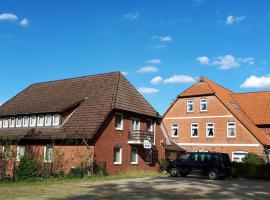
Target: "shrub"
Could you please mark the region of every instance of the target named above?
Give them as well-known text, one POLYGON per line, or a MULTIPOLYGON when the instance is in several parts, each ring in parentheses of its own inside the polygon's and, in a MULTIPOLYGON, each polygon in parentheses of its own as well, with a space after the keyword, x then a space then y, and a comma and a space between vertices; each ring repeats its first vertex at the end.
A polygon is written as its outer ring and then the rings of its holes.
POLYGON ((242 162, 243 160, 243 163, 245 163, 257 165, 263 164, 263 160, 257 155, 253 153, 249 153, 243 158, 242 162))
POLYGON ((258 164, 242 163, 232 162, 231 166, 232 172, 232 177, 246 178, 251 179, 270 179, 270 165, 262 164, 258 164))
POLYGON ((168 164, 169 164, 168 160, 164 159, 161 159, 157 162, 159 163, 159 167, 160 171, 166 171, 167 169, 168 164))
POLYGON ((28 156, 24 156, 20 159, 20 163, 18 173, 18 178, 21 179, 27 179, 35 177, 38 177, 39 173, 38 174, 38 169, 37 165, 32 157, 28 156))

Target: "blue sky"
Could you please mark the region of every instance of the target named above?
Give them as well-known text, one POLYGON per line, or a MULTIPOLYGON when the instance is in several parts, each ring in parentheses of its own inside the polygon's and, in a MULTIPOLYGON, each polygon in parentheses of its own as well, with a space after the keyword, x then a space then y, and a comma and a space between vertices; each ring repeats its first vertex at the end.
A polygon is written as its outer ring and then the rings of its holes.
POLYGON ((204 76, 236 92, 266 90, 270 88, 270 1, 264 0, 257 1, 253 0, 218 0, 163 0, 72 0, 44 1, 28 0, 0 0, 0 102, 3 103, 32 83, 105 72, 118 71, 125 72, 126 76, 156 109, 162 114, 174 98, 185 89, 193 84, 198 77, 204 76))

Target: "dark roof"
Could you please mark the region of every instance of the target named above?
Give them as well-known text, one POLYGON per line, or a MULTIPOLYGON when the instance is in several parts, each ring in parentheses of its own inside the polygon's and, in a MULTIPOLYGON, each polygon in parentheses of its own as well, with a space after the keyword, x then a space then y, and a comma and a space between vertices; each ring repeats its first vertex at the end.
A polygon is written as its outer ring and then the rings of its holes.
MULTIPOLYGON (((4 104, 0 108, 0 116, 21 115, 35 113, 61 112, 70 107, 77 104, 79 105, 70 116, 68 120, 59 128, 38 128, 34 129, 34 132, 38 133, 38 138, 56 137, 57 138, 66 137, 67 134, 73 137, 84 135, 92 138, 107 117, 113 109, 118 109, 132 112, 154 117, 160 117, 156 111, 119 71, 110 73, 80 77, 34 84, 30 86, 4 104)), ((23 129, 0 129, 0 135, 12 134, 19 135, 26 135, 30 133, 30 128, 23 129)))
POLYGON ((177 144, 173 141, 172 140, 170 145, 166 145, 165 148, 167 151, 172 151, 181 152, 185 152, 186 150, 177 144))

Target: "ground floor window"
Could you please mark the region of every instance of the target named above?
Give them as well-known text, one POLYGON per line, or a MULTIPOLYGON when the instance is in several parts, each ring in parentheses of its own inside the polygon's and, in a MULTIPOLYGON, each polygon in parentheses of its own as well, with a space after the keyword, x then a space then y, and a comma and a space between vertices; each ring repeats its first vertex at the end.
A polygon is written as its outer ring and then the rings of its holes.
POLYGON ((122 148, 118 147, 115 147, 113 153, 114 164, 122 164, 122 148))
POLYGON ((138 164, 138 155, 137 148, 131 148, 131 164, 138 164))
POLYGON ((17 161, 21 161, 19 160, 24 156, 25 152, 25 146, 19 145, 21 146, 17 146, 17 153, 16 157, 17 161))
POLYGON ((51 145, 46 145, 44 149, 44 162, 51 163, 53 159, 53 146, 51 145))
POLYGON ((153 160, 153 154, 152 150, 148 150, 150 151, 146 151, 146 157, 145 162, 148 164, 152 164, 153 160))
POLYGON ((4 159, 8 159, 10 156, 10 145, 4 145, 2 151, 2 155, 0 156, 4 159))
POLYGON ((232 161, 238 162, 242 162, 243 158, 248 154, 248 152, 240 151, 235 151, 237 152, 232 152, 232 161))

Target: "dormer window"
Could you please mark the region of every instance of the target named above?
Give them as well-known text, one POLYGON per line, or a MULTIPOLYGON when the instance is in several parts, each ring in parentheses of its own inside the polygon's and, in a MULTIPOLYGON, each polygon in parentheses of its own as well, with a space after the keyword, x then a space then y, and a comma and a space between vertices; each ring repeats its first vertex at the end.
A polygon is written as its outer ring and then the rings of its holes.
POLYGON ((13 117, 11 117, 9 122, 9 126, 10 128, 14 128, 15 126, 15 118, 13 117))
POLYGON ((45 126, 51 126, 52 124, 52 115, 51 114, 47 114, 45 117, 45 126))
POLYGON ((36 117, 37 116, 33 115, 31 116, 30 117, 30 127, 35 127, 36 125, 36 117))
POLYGON ((29 125, 29 117, 28 116, 24 116, 23 119, 23 127, 28 127, 29 125))
POLYGON ((38 115, 37 120, 37 126, 40 126, 38 127, 43 126, 44 126, 44 115, 38 115))
POLYGON ((194 101, 192 100, 187 100, 187 112, 189 113, 194 112, 194 101))
POLYGON ((53 126, 59 126, 60 124, 60 114, 54 114, 53 117, 53 126))
POLYGON ((202 112, 206 112, 207 110, 207 106, 208 108, 207 103, 207 99, 201 99, 200 102, 200 111, 202 112))
POLYGON ((22 127, 22 117, 17 117, 16 120, 16 127, 22 127))
POLYGON ((4 118, 3 121, 3 128, 8 128, 9 122, 9 118, 4 118))

